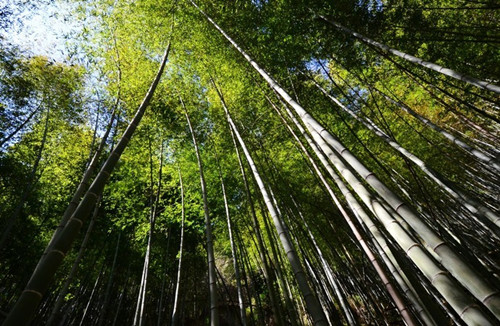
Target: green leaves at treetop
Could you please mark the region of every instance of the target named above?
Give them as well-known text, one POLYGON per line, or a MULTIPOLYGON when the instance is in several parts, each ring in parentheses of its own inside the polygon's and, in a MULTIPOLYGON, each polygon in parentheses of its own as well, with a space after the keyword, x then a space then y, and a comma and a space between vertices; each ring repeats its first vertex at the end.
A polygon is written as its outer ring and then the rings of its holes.
POLYGON ((237 1, 229 2, 195 1, 252 60, 248 61, 189 1, 104 0, 73 2, 83 31, 73 39, 82 66, 56 62, 42 56, 28 56, 4 42, 0 49, 0 228, 12 224, 12 240, 0 250, 0 311, 10 312, 98 147, 103 147, 89 185, 133 118, 155 76, 167 44, 172 43, 167 65, 150 103, 103 190, 89 242, 79 251, 85 234, 79 235, 50 286, 32 323, 43 324, 52 316, 55 324, 204 324, 216 305, 222 324, 237 325, 246 319, 247 325, 311 325, 311 297, 322 303, 314 306, 333 324, 411 324, 412 318, 423 324, 445 325, 462 318, 468 323, 496 318, 498 255, 499 236, 498 219, 498 99, 494 93, 431 70, 392 54, 386 46, 498 86, 498 6, 492 2, 458 3, 451 1, 237 1), (198 163, 184 111, 188 111, 203 165, 217 276, 208 279, 207 236, 198 163), (79 252, 83 255, 67 293, 58 293, 79 252), (185 223, 182 262, 179 272, 182 210, 179 171, 183 178, 185 223), (231 244, 220 178, 224 181, 233 238, 231 244), (242 138, 234 140, 225 108, 242 138), (217 284, 218 303, 210 302, 209 287, 217 284), (65 299, 58 312, 50 313, 58 294, 65 299), (255 69, 257 65, 274 79, 268 84, 255 69), (178 274, 180 279, 177 301, 174 296, 178 274), (171 318, 175 300, 180 313, 171 318), (110 136, 103 139, 109 123, 110 136))

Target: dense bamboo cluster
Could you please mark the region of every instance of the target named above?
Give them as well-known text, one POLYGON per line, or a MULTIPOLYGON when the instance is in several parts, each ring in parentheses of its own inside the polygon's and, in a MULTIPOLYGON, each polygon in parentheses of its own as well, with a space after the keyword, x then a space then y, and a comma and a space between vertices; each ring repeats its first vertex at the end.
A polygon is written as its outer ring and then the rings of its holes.
MULTIPOLYGON (((0 136, 1 199, 0 276, 0 320, 4 326, 37 325, 303 325, 497 325, 500 321, 500 219, 499 80, 496 67, 482 67, 473 58, 465 64, 448 57, 455 49, 438 49, 433 42, 444 42, 436 34, 455 35, 464 52, 487 56, 497 49, 498 35, 488 32, 483 36, 449 24, 460 16, 482 31, 484 19, 500 20, 499 7, 478 1, 477 7, 424 6, 422 1, 390 1, 328 4, 318 1, 295 6, 264 1, 230 4, 190 1, 162 1, 142 0, 132 4, 125 1, 81 3, 79 9, 96 32, 83 31, 82 51, 92 60, 85 61, 87 76, 75 65, 53 64, 42 58, 25 59, 1 45, 0 108, 5 108, 0 136), (415 19, 430 19, 442 14, 433 28, 411 26, 415 19), (418 48, 409 34, 398 31, 405 28, 423 37, 418 48), (94 79, 100 71, 104 86, 94 79), (400 20, 403 27, 388 24, 400 20)), ((498 55, 484 64, 499 63, 498 55)))

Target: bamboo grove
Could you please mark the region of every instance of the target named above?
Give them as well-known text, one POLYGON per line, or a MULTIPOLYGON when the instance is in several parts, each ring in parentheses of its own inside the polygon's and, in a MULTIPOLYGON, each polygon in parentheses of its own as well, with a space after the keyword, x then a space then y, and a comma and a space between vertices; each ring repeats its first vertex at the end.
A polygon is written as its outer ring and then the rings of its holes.
MULTIPOLYGON (((73 9, 69 18, 82 27, 68 38, 68 54, 64 62, 26 52, 6 38, 0 38, 0 320, 3 325, 280 325, 498 325, 500 321, 500 136, 500 52, 500 6, 494 1, 425 0, 307 1, 98 0, 66 2, 73 9)), ((0 16, 5 31, 14 21, 15 11, 6 4, 0 16)))

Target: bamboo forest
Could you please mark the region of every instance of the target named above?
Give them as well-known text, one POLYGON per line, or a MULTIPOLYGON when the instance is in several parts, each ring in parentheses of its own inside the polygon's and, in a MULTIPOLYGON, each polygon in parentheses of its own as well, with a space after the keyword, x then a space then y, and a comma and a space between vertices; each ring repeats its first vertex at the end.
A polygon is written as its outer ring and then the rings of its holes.
POLYGON ((40 325, 227 326, 500 325, 500 3, 496 0, 105 0, 9 0, 0 4, 0 324, 6 326, 40 325), (30 14, 49 12, 60 22, 38 27, 49 52, 37 52, 11 31, 27 27, 30 14), (49 33, 62 29, 57 46, 51 43, 49 33))

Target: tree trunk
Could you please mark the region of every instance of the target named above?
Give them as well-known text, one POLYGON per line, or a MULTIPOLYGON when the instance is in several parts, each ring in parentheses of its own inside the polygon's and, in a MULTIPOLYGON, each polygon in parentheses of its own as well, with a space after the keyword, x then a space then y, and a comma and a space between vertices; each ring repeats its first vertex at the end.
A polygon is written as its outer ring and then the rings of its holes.
POLYGON ((38 171, 39 164, 41 160, 44 148, 45 148, 48 131, 50 114, 50 108, 47 108, 46 116, 43 133, 39 149, 34 163, 31 171, 26 185, 22 192, 20 200, 11 216, 8 219, 1 236, 0 241, 0 249, 3 248, 10 235, 10 233, 23 209, 26 201, 31 193, 36 180, 36 174, 38 171))
MULTIPOLYGON (((278 305, 278 301, 274 284, 274 278, 269 266, 268 260, 266 256, 266 250, 261 232, 260 224, 257 217, 245 170, 235 136, 231 128, 230 131, 238 161, 244 184, 245 190, 253 225, 253 233, 254 231, 257 239, 257 245, 264 275, 269 292, 269 297, 271 302, 271 306, 278 325, 282 325, 282 321, 279 314, 278 305)), ((260 317, 263 317, 263 313, 261 313, 260 317)), ((262 308, 258 310, 262 312, 262 308)))
POLYGON ((99 281, 103 273, 104 269, 104 264, 101 265, 101 270, 94 284, 93 288, 87 303, 84 309, 83 315, 82 316, 80 320, 79 326, 80 326, 84 325, 84 321, 86 317, 93 299, 95 293, 99 283, 99 281))
MULTIPOLYGON (((337 140, 328 132, 308 113, 296 102, 254 61, 208 16, 191 1, 214 26, 245 58, 280 96, 296 111, 314 137, 316 142, 323 143, 321 147, 335 164, 339 166, 341 172, 350 174, 347 178, 352 186, 360 190, 360 195, 368 206, 381 213, 388 229, 406 238, 407 234, 403 230, 396 231, 400 226, 390 222, 394 219, 386 212, 383 206, 373 205, 373 198, 346 167, 341 167, 341 161, 334 155, 329 146, 333 147, 347 162, 353 166, 356 170, 389 204, 395 210, 411 225, 438 255, 442 258, 442 262, 454 276, 496 315, 500 317, 500 294, 475 272, 406 205, 368 170, 337 140), (323 138, 330 144, 326 144, 323 138)), ((426 256, 417 243, 412 240, 402 246, 415 253, 410 255, 428 277, 434 280, 434 284, 444 292, 451 305, 470 323, 481 321, 485 325, 492 324, 489 320, 480 310, 473 306, 471 301, 465 300, 467 294, 453 285, 453 281, 438 268, 435 263, 425 262, 415 256, 426 256), (442 281, 437 279, 442 277, 442 281)))
POLYGON ((60 234, 54 241, 53 245, 46 255, 43 255, 28 284, 3 324, 5 326, 20 326, 27 325, 31 320, 56 271, 72 244, 83 224, 83 221, 87 218, 108 180, 121 155, 128 144, 143 116, 146 109, 150 102, 162 75, 170 50, 170 42, 165 52, 158 72, 145 97, 139 107, 134 117, 127 128, 119 142, 113 150, 101 169, 99 173, 60 234))
POLYGON ((219 326, 218 304, 217 299, 217 288, 216 281, 217 277, 215 265, 215 259, 213 249, 212 230, 211 221, 209 213, 208 203, 206 189, 206 185, 203 170, 203 166, 194 130, 191 123, 187 110, 181 98, 180 101, 185 111, 185 115, 191 132, 199 169, 200 179, 203 201, 203 205, 205 217, 205 223, 207 243, 207 252, 209 273, 210 303, 210 326, 219 326))
POLYGON ((500 87, 492 84, 488 82, 477 79, 433 63, 425 61, 421 59, 389 47, 385 45, 370 39, 343 26, 321 15, 318 16, 323 20, 331 24, 340 30, 360 40, 385 52, 390 53, 415 64, 419 65, 437 72, 478 87, 484 89, 500 94, 500 87))
MULTIPOLYGON (((283 272, 281 267, 284 263, 281 259, 281 252, 276 244, 276 242, 280 239, 276 239, 275 235, 271 230, 268 216, 265 212, 265 204, 262 203, 262 200, 259 200, 263 217, 263 224, 270 244, 272 257, 273 257, 275 262, 274 265, 276 272, 278 283, 282 289, 283 296, 285 301, 285 306, 287 309, 290 323, 292 326, 296 326, 296 319, 298 318, 295 314, 295 308, 291 300, 291 295, 289 291, 288 291, 286 279, 284 277, 283 272)), ((285 315, 280 306, 276 309, 280 311, 281 316, 285 315)), ((281 215, 276 205, 277 213, 281 220, 281 215)), ((274 195, 270 192, 271 198, 274 195)), ((286 324, 286 321, 283 322, 286 324)))
POLYGON ((45 326, 51 326, 57 318, 60 309, 63 303, 69 287, 77 271, 80 262, 82 258, 84 253, 94 225, 95 224, 95 220, 99 210, 99 206, 101 198, 100 197, 96 203, 92 217, 89 224, 84 238, 77 256, 74 262, 71 270, 64 284, 59 292, 57 299, 54 305, 50 316, 45 326))
POLYGON ((116 112, 116 107, 112 114, 109 122, 107 126, 106 131, 102 138, 99 146, 92 158, 72 198, 62 217, 60 222, 53 234, 51 239, 48 244, 42 256, 39 263, 40 263, 47 254, 51 248, 56 239, 60 234, 69 219, 74 212, 82 196, 85 192, 95 171, 97 168, 101 154, 104 149, 108 137, 111 130, 114 119, 116 112))
POLYGON ((429 167, 418 157, 404 148, 383 131, 372 121, 368 118, 363 119, 354 112, 346 107, 337 99, 330 94, 313 79, 311 79, 321 92, 348 114, 382 139, 382 140, 416 165, 431 179, 443 189, 452 196, 455 201, 463 206, 472 213, 476 215, 479 222, 484 224, 486 229, 495 234, 500 235, 500 217, 483 205, 480 204, 461 191, 448 180, 443 180, 443 177, 429 167))
POLYGON ((272 218, 286 254, 289 260, 298 284, 306 303, 308 311, 314 322, 314 324, 320 326, 328 324, 322 308, 318 300, 312 292, 306 278, 298 256, 287 235, 284 227, 278 216, 258 171, 245 145, 228 111, 221 95, 217 88, 216 89, 219 95, 230 126, 235 134, 242 148, 248 163, 249 164, 255 179, 258 185, 264 201, 272 218))
POLYGON ((179 259, 176 283, 175 290, 173 307, 171 321, 171 326, 175 326, 178 318, 178 307, 180 288, 181 279, 182 261, 183 254, 184 234, 185 209, 184 204, 184 190, 180 168, 179 169, 179 178, 181 193, 181 229, 180 240, 179 259))
POLYGON ((238 296, 238 301, 240 309, 240 317, 242 326, 246 326, 246 312, 245 305, 243 300, 243 296, 240 278, 240 273, 237 258, 237 253, 236 248, 233 237, 233 233, 231 219, 227 199, 223 177, 221 172, 219 163, 217 161, 218 167, 219 176, 221 183, 222 191, 225 209, 227 220, 228 231, 233 261, 233 265, 235 272, 235 276, 237 288, 238 296))
MULTIPOLYGON (((473 324, 476 320, 480 320, 486 325, 490 323, 480 310, 474 307, 470 301, 466 306, 461 306, 467 301, 467 294, 461 290, 459 286, 450 286, 452 281, 445 273, 439 271, 439 267, 426 254, 420 247, 408 234, 386 211, 383 204, 380 204, 374 197, 370 195, 366 189, 338 158, 333 153, 322 138, 308 125, 315 141, 318 145, 328 156, 331 161, 351 185, 365 203, 380 220, 412 259, 419 267, 429 279, 434 280, 433 283, 438 289, 449 301, 449 302, 460 314, 465 307, 469 307, 470 311, 466 311, 470 315, 464 314, 463 317, 473 324), (443 280, 437 280, 440 276, 443 280), (457 300, 460 296, 461 299, 457 300)), ((317 152, 317 155, 336 183, 342 189, 340 180, 321 153, 317 152)), ((312 140, 309 140, 312 148, 315 149, 316 145, 312 140)), ((349 204, 354 205, 355 200, 352 199, 349 204)), ((298 121, 293 121, 299 126, 298 121)), ((344 196, 349 196, 345 192, 344 196)))
POLYGON ((152 244, 152 238, 154 233, 156 217, 158 208, 162 179, 163 157, 163 142, 160 149, 160 161, 158 173, 158 179, 156 196, 154 190, 153 165, 152 157, 153 157, 151 145, 151 139, 149 139, 150 165, 150 182, 151 186, 150 201, 150 213, 149 222, 150 226, 148 234, 148 239, 146 251, 144 259, 143 270, 141 280, 141 282, 133 325, 143 326, 144 310, 146 299, 147 287, 147 283, 149 271, 149 266, 152 244))
POLYGON ((107 308, 109 304, 109 300, 113 283, 113 279, 114 277, 117 260, 118 255, 121 236, 121 232, 119 232, 116 247, 109 277, 107 286, 103 305, 101 309, 101 313, 99 317, 99 326, 103 325, 105 321, 107 310, 107 308))

